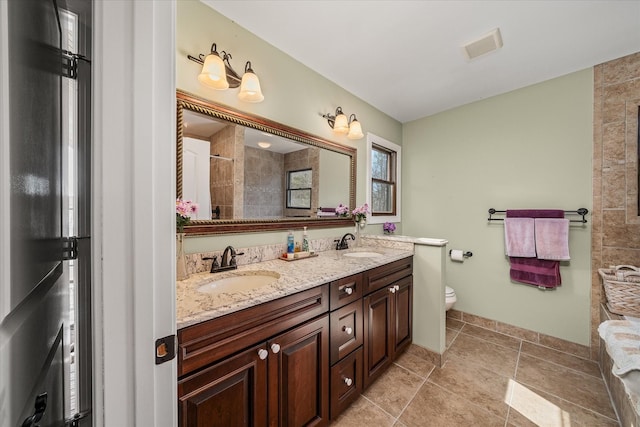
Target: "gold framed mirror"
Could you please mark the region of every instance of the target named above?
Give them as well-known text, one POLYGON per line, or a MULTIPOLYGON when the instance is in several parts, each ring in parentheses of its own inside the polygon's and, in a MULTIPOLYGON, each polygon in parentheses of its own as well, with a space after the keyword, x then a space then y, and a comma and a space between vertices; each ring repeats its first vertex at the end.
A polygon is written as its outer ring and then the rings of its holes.
POLYGON ((219 234, 290 229, 339 227, 353 225, 352 218, 331 215, 331 210, 341 204, 347 205, 351 211, 355 206, 356 170, 356 149, 329 141, 267 119, 234 110, 182 91, 177 91, 177 197, 192 200, 200 205, 198 217, 184 227, 185 233, 193 235, 219 234))

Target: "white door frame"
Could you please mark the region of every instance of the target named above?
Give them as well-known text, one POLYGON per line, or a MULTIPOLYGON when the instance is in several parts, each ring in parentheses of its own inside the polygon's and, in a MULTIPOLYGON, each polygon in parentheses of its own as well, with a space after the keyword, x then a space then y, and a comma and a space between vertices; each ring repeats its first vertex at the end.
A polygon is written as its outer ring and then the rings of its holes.
POLYGON ((175 184, 175 0, 167 1, 94 1, 93 100, 94 105, 93 210, 94 356, 94 426, 177 426, 177 377, 176 360, 155 366, 154 339, 175 334, 175 224, 174 220, 175 184))

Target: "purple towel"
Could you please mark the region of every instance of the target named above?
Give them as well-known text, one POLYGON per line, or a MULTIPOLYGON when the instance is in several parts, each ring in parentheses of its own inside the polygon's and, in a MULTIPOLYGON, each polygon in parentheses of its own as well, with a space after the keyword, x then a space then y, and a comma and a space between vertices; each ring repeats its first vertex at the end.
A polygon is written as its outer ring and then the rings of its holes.
MULTIPOLYGON (((510 257, 510 262, 511 266, 510 273, 510 278, 515 281, 545 288, 554 288, 561 285, 561 279, 558 261, 547 260, 543 260, 535 258, 528 258, 510 257)), ((524 217, 533 218, 564 218, 564 211, 560 210, 507 210, 506 215, 507 218, 520 218, 524 217)))

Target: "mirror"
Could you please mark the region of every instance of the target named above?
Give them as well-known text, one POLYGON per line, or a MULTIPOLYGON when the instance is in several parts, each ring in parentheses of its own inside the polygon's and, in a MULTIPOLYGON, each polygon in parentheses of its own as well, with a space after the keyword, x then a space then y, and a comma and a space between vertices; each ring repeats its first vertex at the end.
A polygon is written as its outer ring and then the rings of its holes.
POLYGON ((341 204, 355 208, 355 171, 356 149, 331 142, 265 119, 236 111, 184 92, 177 91, 177 196, 200 204, 199 215, 184 228, 187 234, 210 234, 272 230, 307 227, 312 228, 352 225, 352 218, 341 218, 326 212, 341 204))

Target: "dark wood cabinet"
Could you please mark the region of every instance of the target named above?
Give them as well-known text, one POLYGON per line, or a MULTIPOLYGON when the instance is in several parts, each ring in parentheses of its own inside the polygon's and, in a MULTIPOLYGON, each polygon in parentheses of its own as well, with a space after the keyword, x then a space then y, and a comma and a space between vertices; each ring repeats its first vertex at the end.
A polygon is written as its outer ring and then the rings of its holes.
POLYGON ((271 352, 268 359, 269 381, 269 417, 271 426, 318 426, 327 424, 329 417, 329 359, 328 355, 329 337, 329 325, 328 316, 323 316, 267 342, 271 352))
POLYGON ((178 411, 179 425, 185 427, 234 426, 254 426, 258 427, 267 426, 267 372, 266 345, 263 344, 246 350, 238 355, 213 365, 183 379, 178 382, 179 405, 178 411), (260 350, 264 359, 260 358, 260 350))
POLYGON ((293 427, 326 425, 344 411, 395 359, 412 341, 412 258, 407 258, 320 286, 181 329, 178 333, 178 400, 179 427, 255 426, 260 427, 293 427))
POLYGON ((398 354, 405 350, 412 342, 412 304, 413 300, 412 269, 412 259, 397 262, 372 270, 365 280, 365 290, 371 292, 363 298, 364 312, 364 363, 363 382, 365 389, 380 376, 396 358, 398 354))

